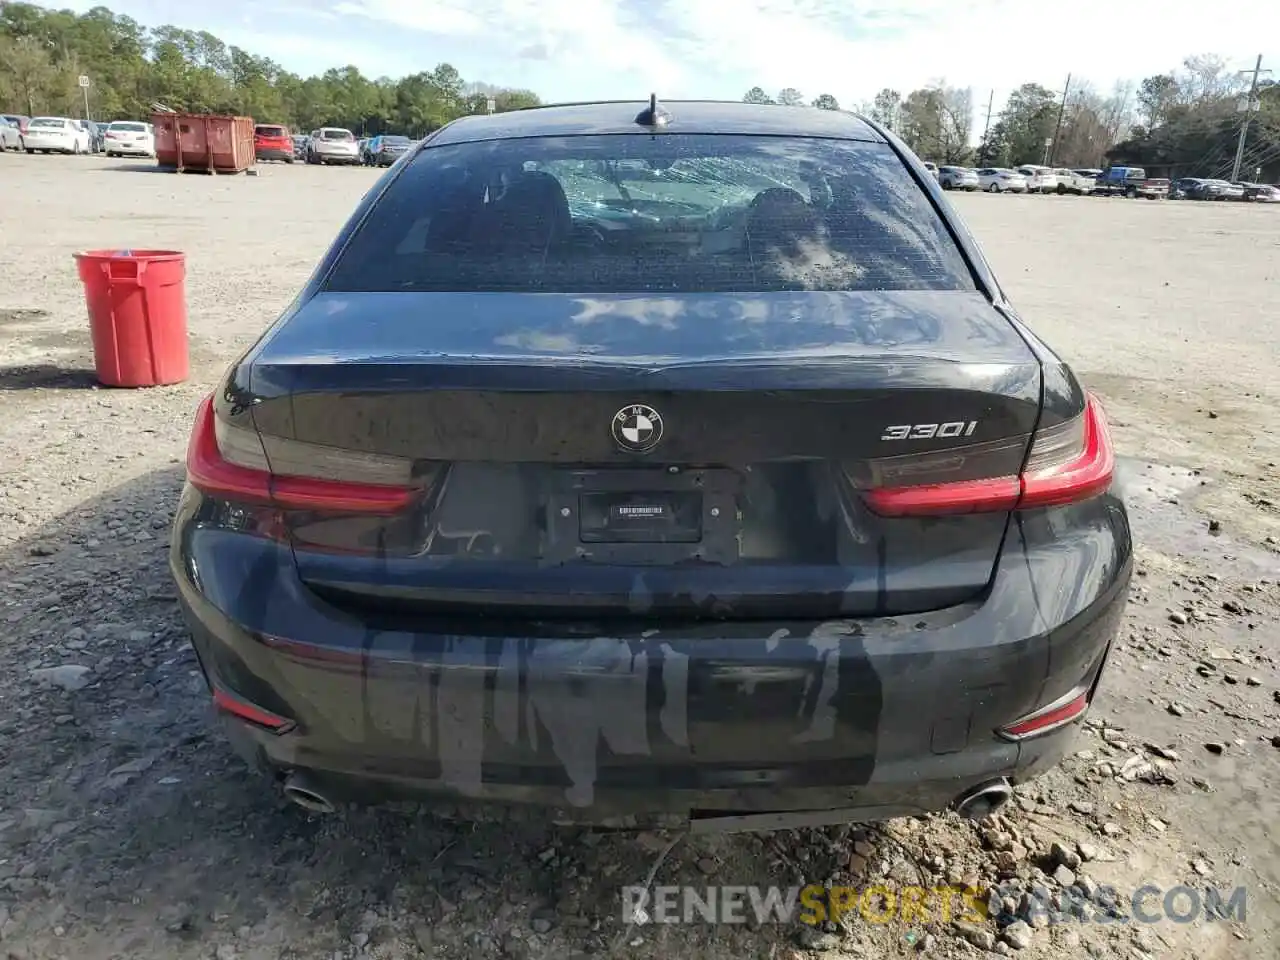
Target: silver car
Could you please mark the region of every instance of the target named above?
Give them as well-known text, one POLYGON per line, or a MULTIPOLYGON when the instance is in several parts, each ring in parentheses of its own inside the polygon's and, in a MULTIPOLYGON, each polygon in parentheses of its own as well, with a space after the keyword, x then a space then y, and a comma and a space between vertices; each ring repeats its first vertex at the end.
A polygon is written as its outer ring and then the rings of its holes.
POLYGON ((1027 193, 1028 185, 1026 177, 1016 171, 1006 168, 984 168, 977 171, 981 189, 993 193, 1009 192, 1016 193, 1027 193))
POLYGON ((941 187, 948 190, 955 189, 967 191, 975 191, 979 189, 981 184, 977 172, 970 168, 958 166, 941 166, 938 170, 937 176, 941 187))

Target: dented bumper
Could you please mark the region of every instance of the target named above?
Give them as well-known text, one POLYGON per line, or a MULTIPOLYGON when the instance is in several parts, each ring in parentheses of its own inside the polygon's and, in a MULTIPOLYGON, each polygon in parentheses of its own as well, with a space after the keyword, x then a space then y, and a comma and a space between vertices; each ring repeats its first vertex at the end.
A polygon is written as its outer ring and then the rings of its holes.
POLYGON ((1131 564, 1128 526, 1121 503, 1109 494, 1077 505, 1015 515, 989 591, 977 601, 926 614, 845 620, 684 624, 443 619, 383 610, 363 614, 336 608, 301 582, 287 545, 197 522, 199 495, 187 490, 174 533, 170 562, 202 667, 210 684, 293 723, 282 734, 230 718, 235 740, 252 759, 275 770, 302 770, 335 796, 372 800, 439 796, 444 799, 538 804, 571 821, 783 811, 838 810, 840 819, 871 819, 939 810, 978 782, 1037 775, 1057 762, 1072 743, 1073 727, 1016 744, 996 735, 996 729, 1084 684, 1095 684, 1122 614, 1131 564))

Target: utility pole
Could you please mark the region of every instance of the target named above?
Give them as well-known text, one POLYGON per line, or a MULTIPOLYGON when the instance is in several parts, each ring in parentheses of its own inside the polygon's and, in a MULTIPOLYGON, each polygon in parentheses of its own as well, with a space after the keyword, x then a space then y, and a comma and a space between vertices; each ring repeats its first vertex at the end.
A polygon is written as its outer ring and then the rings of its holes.
POLYGON ((1258 54, 1255 67, 1252 71, 1239 71, 1240 75, 1251 75, 1251 82, 1249 91, 1241 106, 1244 117, 1241 125, 1236 152, 1232 169, 1231 182, 1238 182, 1246 141, 1247 133, 1251 118, 1251 113, 1260 108, 1260 103, 1257 96, 1259 74, 1268 74, 1273 71, 1261 69, 1262 55, 1258 54))
POLYGON ((1071 74, 1068 74, 1066 80, 1055 127, 1052 143, 1047 161, 1047 165, 1052 166, 1055 158, 1064 117, 1065 108, 1071 81, 1071 74))
POLYGON ((984 131, 981 143, 979 162, 979 167, 985 167, 988 147, 988 137, 993 106, 994 98, 994 89, 990 91, 984 126, 984 131))

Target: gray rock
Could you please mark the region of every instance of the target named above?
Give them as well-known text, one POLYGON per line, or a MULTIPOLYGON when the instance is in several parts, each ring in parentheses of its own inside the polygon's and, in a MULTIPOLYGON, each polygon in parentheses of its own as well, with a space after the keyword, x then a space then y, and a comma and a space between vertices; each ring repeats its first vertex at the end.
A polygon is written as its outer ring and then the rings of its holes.
POLYGON ((993 949, 996 941, 992 932, 984 927, 966 923, 956 923, 955 927, 958 935, 979 949, 989 951, 993 949))
POLYGON ((1029 925, 1019 920, 1009 925, 1003 932, 1003 938, 1013 949, 1018 950, 1026 949, 1033 941, 1033 932, 1029 925))
POLYGON ((1053 872, 1052 876, 1056 882, 1065 888, 1074 885, 1076 881, 1076 876, 1073 870, 1064 865, 1059 865, 1053 872))
POLYGON ((1069 870, 1074 870, 1080 866, 1081 858, 1077 852, 1060 841, 1054 841, 1050 848, 1050 860, 1056 865, 1066 866, 1069 870))
POLYGON ((224 944, 217 947, 215 955, 217 960, 235 960, 237 954, 234 946, 228 944, 224 944))
POLYGON ((816 952, 826 952, 837 950, 841 943, 840 937, 835 934, 823 932, 814 926, 802 925, 797 932, 796 939, 797 944, 804 949, 816 952))
POLYGON ((1172 623, 1180 625, 1185 625, 1188 623, 1188 619, 1186 615, 1179 611, 1174 611, 1169 614, 1169 619, 1172 623))
POLYGON ((74 664, 65 664, 58 666, 33 670, 31 675, 36 679, 68 691, 78 691, 89 685, 92 681, 90 667, 74 664))

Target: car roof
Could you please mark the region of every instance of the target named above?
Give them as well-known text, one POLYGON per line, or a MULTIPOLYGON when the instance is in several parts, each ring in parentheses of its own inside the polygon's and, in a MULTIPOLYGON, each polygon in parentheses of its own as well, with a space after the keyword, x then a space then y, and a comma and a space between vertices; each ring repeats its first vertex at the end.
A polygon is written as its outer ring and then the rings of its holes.
MULTIPOLYGON (((851 113, 806 107, 752 104, 733 101, 662 101, 659 107, 670 115, 662 131, 672 133, 753 135, 832 138, 884 143, 885 139, 867 122, 851 113)), ((635 122, 638 114, 649 107, 648 101, 612 101, 555 105, 494 114, 462 117, 441 128, 429 141, 429 146, 524 137, 648 133, 653 129, 635 122)))

